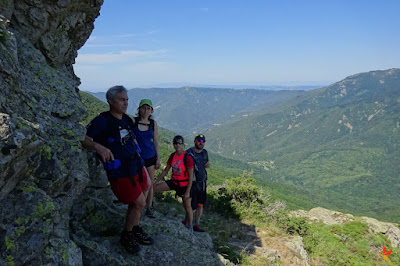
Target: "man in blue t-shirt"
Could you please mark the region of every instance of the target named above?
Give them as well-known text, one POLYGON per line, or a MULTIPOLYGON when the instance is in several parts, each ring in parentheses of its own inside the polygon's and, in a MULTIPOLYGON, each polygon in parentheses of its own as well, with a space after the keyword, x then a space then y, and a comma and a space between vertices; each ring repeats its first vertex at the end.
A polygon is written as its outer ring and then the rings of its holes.
POLYGON ((192 188, 192 201, 191 203, 194 214, 195 212, 195 217, 193 225, 193 230, 199 232, 205 232, 200 226, 200 219, 203 213, 203 208, 206 203, 207 199, 207 195, 206 191, 207 185, 207 173, 206 168, 210 168, 210 163, 208 159, 208 152, 204 149, 205 141, 205 137, 202 133, 195 136, 194 143, 194 147, 188 148, 187 152, 193 155, 194 167, 193 181, 192 188))
POLYGON ((135 138, 133 121, 126 113, 128 105, 128 101, 127 90, 122 86, 114 86, 107 91, 106 96, 110 108, 108 112, 102 113, 91 121, 87 127, 86 139, 81 143, 84 148, 96 150, 104 166, 113 192, 120 201, 128 206, 124 229, 121 235, 120 241, 127 251, 131 253, 136 253, 141 250, 139 244, 145 245, 149 245, 153 244, 153 239, 147 235, 139 225, 141 213, 146 204, 147 189, 151 186, 146 169, 142 164, 142 160, 139 155, 139 149, 135 138))

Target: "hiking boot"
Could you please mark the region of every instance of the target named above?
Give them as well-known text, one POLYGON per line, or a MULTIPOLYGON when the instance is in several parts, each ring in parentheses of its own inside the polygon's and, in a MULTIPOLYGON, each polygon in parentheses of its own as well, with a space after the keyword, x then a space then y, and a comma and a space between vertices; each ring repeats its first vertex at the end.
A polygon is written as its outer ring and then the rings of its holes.
POLYGON ((153 213, 153 208, 147 208, 145 212, 145 215, 150 218, 155 218, 154 211, 153 213))
POLYGON ((154 242, 154 240, 145 233, 143 229, 139 226, 134 226, 133 231, 132 229, 133 237, 139 244, 144 245, 152 245, 154 242))
POLYGON ((128 232, 129 231, 123 231, 121 235, 120 242, 121 244, 125 249, 128 253, 135 254, 135 255, 141 250, 140 246, 137 242, 133 237, 133 235, 132 231, 128 232))
POLYGON ((187 226, 187 224, 186 220, 182 220, 181 223, 186 226, 187 226))
POLYGON ((192 235, 193 233, 193 227, 189 225, 186 225, 186 226, 190 232, 192 235))
POLYGON ((200 226, 196 225, 194 227, 193 225, 193 230, 197 232, 205 232, 205 229, 204 231, 201 227, 200 229, 200 226))

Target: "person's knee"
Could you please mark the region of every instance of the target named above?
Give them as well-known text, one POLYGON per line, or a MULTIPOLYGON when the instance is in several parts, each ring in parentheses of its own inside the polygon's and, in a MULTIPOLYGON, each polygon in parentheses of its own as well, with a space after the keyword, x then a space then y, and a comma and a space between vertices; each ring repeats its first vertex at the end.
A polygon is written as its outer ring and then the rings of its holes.
POLYGON ((166 182, 161 182, 156 184, 155 184, 153 188, 153 191, 156 192, 161 192, 170 190, 170 189, 166 182))
POLYGON ((135 209, 140 210, 141 210, 145 207, 146 203, 145 198, 144 196, 140 196, 133 204, 135 209))
POLYGON ((184 203, 185 208, 190 208, 191 209, 192 208, 191 203, 191 198, 183 200, 183 205, 184 203))

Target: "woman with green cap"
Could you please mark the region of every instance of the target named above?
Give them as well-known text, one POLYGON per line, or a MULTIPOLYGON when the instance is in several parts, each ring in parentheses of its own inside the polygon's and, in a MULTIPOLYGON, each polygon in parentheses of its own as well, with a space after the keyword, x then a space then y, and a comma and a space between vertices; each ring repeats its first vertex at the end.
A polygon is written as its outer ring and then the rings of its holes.
MULTIPOLYGON (((143 158, 152 183, 153 185, 154 179, 154 175, 155 171, 161 167, 159 152, 158 134, 158 130, 156 122, 152 118, 152 114, 154 110, 151 100, 147 99, 142 99, 139 104, 137 115, 135 118, 135 133, 138 144, 141 150, 141 157, 143 158)), ((149 192, 146 200, 147 204, 147 208, 145 214, 149 217, 154 218, 152 202, 153 198, 153 186, 150 186, 149 192)))

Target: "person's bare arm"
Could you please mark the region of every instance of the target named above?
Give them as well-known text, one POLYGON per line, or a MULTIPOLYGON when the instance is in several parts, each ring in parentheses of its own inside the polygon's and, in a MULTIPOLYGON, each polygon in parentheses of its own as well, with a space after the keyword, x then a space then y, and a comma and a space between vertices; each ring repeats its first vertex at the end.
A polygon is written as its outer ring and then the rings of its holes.
POLYGON ((156 161, 155 168, 156 170, 160 168, 161 167, 160 158, 159 146, 158 137, 158 127, 155 121, 154 122, 154 132, 153 141, 155 149, 157 159, 156 161))
POLYGON ((189 168, 188 170, 187 168, 188 176, 189 178, 188 183, 184 196, 186 198, 190 198, 190 191, 192 186, 193 180, 193 174, 194 168, 189 168))
POLYGON ((162 178, 166 176, 171 167, 171 165, 167 165, 164 169, 158 176, 155 182, 153 183, 155 184, 159 182, 162 178))
POLYGON ((86 135, 85 138, 85 140, 81 142, 83 148, 87 149, 91 149, 96 151, 99 155, 101 158, 103 162, 109 161, 113 161, 114 159, 114 157, 111 151, 112 150, 110 150, 102 145, 94 141, 93 140, 93 139, 86 135))

